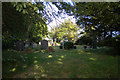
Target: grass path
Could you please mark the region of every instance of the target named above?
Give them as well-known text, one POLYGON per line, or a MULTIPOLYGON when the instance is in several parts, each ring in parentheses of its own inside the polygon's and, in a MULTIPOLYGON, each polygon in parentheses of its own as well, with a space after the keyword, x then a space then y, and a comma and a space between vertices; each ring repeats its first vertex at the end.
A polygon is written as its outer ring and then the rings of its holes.
POLYGON ((3 76, 4 78, 8 77, 17 78, 117 78, 118 74, 118 57, 120 56, 116 56, 114 57, 110 55, 106 55, 109 53, 109 49, 105 48, 97 49, 89 49, 85 50, 81 47, 83 46, 77 46, 77 49, 71 50, 62 50, 58 48, 60 47, 53 47, 55 48, 55 52, 53 53, 49 53, 46 51, 34 51, 34 53, 29 54, 21 53, 17 53, 13 51, 5 51, 3 53, 3 58, 5 63, 3 63, 3 76), (8 61, 7 59, 15 59, 17 60, 12 62, 12 60, 8 61), (5 61, 6 59, 6 63, 5 61), (23 57, 20 57, 21 56, 23 57))

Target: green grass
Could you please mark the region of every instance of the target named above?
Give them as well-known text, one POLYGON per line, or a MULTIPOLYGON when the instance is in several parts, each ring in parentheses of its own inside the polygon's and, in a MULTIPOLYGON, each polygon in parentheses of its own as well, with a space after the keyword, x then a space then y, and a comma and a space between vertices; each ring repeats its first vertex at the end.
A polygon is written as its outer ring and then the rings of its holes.
POLYGON ((41 51, 40 52, 39 47, 32 53, 26 54, 24 51, 20 52, 13 50, 7 50, 3 51, 2 55, 3 61, 2 65, 3 69, 2 70, 2 74, 3 78, 117 78, 118 76, 118 56, 107 55, 110 53, 110 49, 108 48, 90 49, 83 49, 83 46, 77 46, 77 49, 69 50, 59 49, 59 47, 53 47, 55 48, 55 52, 54 53, 50 53, 44 50, 41 51))

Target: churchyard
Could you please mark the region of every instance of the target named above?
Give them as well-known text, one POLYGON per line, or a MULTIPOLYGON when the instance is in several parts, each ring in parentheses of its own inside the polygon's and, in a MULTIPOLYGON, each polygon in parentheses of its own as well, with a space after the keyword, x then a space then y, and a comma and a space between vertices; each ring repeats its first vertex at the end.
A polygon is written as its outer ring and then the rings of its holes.
MULTIPOLYGON (((2 49, 0 48, 2 52, 0 60, 2 63, 2 75, 0 75, 4 79, 9 78, 13 79, 34 78, 37 80, 47 78, 69 78, 70 80, 73 78, 77 79, 78 78, 107 78, 112 79, 110 78, 118 79, 120 73, 119 64, 120 52, 119 54, 120 46, 120 22, 119 24, 120 16, 120 4, 116 2, 85 2, 72 2, 72 0, 66 0, 68 1, 61 0, 64 2, 59 2, 58 0, 54 0, 57 2, 49 2, 42 0, 43 2, 37 2, 34 0, 27 0, 24 2, 12 2, 4 2, 0 3, 2 15, 0 14, 2 22, 2 36, 1 34, 2 49)), ((37 1, 41 1, 41 0, 37 0, 37 1)))
POLYGON ((38 47, 35 49, 30 46, 30 47, 33 51, 29 53, 27 53, 24 51, 19 51, 11 49, 5 50, 3 50, 3 54, 2 57, 3 63, 2 65, 3 69, 2 74, 3 78, 117 78, 118 76, 118 60, 119 56, 114 56, 109 53, 112 53, 110 48, 105 48, 107 47, 95 49, 88 48, 86 49, 85 50, 83 45, 77 45, 77 49, 65 50, 67 49, 60 49, 60 47, 58 46, 54 46, 55 52, 48 52, 48 50, 41 50, 40 46, 36 46, 38 47))

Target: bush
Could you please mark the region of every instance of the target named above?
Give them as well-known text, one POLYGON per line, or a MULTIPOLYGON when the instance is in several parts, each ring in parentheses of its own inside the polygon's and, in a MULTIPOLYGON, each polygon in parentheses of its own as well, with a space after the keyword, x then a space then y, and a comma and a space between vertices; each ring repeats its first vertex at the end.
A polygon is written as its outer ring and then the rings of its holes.
POLYGON ((6 39, 3 39, 2 42, 2 49, 6 49, 10 48, 13 49, 14 48, 14 44, 15 40, 10 38, 6 39))
POLYGON ((73 42, 64 42, 64 49, 70 49, 74 48, 73 42))
POLYGON ((82 36, 74 43, 77 45, 88 45, 92 44, 92 40, 93 41, 90 37, 82 36))

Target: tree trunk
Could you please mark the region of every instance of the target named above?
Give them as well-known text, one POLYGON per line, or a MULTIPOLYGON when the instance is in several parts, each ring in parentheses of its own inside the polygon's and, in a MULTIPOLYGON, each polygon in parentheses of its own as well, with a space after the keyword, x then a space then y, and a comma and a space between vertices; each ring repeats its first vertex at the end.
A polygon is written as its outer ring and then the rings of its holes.
POLYGON ((27 29, 27 35, 28 33, 27 39, 30 40, 30 33, 29 35, 30 29, 32 24, 30 23, 27 29))

